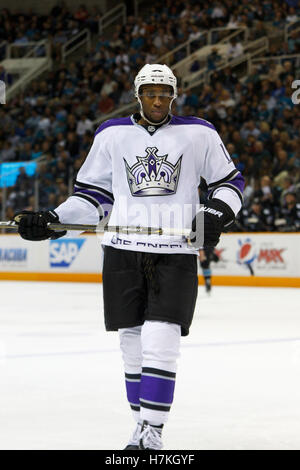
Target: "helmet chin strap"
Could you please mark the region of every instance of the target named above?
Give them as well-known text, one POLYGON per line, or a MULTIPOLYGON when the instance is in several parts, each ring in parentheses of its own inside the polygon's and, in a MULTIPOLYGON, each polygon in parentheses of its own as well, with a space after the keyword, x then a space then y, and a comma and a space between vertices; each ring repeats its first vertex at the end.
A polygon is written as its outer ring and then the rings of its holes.
POLYGON ((154 126, 160 125, 167 121, 170 111, 171 113, 171 108, 174 98, 170 101, 169 108, 169 110, 165 117, 162 121, 158 122, 153 122, 148 119, 145 115, 143 111, 142 103, 139 97, 137 97, 138 101, 140 105, 140 113, 143 119, 149 123, 150 124, 154 126))

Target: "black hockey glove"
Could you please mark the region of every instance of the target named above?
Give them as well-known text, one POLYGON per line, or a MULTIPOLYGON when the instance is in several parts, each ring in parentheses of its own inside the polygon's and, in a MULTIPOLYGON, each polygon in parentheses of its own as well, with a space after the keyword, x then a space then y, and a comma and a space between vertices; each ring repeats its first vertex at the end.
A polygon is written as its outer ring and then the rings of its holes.
POLYGON ((224 229, 228 229, 233 223, 235 219, 234 211, 224 202, 216 198, 213 198, 203 205, 194 218, 192 224, 192 230, 189 237, 192 246, 197 249, 201 247, 214 247, 218 244, 221 233, 224 229))
POLYGON ((59 218, 57 214, 53 211, 38 212, 28 211, 25 210, 14 215, 14 219, 18 226, 18 232, 22 238, 26 240, 37 241, 45 240, 50 238, 54 240, 63 236, 67 233, 66 231, 58 232, 52 230, 47 227, 47 223, 59 223, 59 218))

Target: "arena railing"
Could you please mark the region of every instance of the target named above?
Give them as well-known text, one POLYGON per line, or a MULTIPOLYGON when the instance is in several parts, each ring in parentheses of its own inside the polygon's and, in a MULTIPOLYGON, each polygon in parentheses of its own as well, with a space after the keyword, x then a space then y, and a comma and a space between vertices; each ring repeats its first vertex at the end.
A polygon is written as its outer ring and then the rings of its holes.
POLYGON ((300 19, 296 21, 288 24, 288 25, 285 26, 284 35, 285 42, 287 42, 292 32, 295 32, 299 33, 300 31, 300 19))
POLYGON ((182 86, 183 90, 185 90, 199 86, 204 83, 208 83, 211 75, 215 72, 219 71, 227 67, 236 67, 240 65, 244 62, 247 65, 246 74, 249 74, 250 59, 268 50, 269 46, 269 40, 267 36, 248 43, 244 46, 244 53, 237 57, 233 59, 226 57, 222 60, 214 70, 208 70, 206 66, 196 72, 187 74, 185 78, 182 79, 182 86))
POLYGON ((99 19, 98 30, 99 35, 102 35, 105 29, 109 26, 110 26, 117 21, 119 22, 119 21, 121 17, 122 23, 124 26, 126 24, 127 16, 127 11, 126 4, 124 3, 120 3, 111 9, 107 12, 99 19))
MULTIPOLYGON (((220 53, 220 48, 226 48, 227 43, 231 40, 242 35, 242 44, 246 44, 249 36, 249 32, 248 28, 238 28, 228 35, 219 40, 217 43, 213 44, 209 37, 208 42, 210 43, 204 46, 205 47, 200 47, 192 53, 172 66, 174 72, 179 79, 187 75, 190 75, 190 68, 192 64, 195 60, 198 60, 200 69, 206 67, 207 62, 207 58, 211 53, 213 48, 218 48, 220 53)), ((212 33, 215 31, 223 31, 223 28, 216 28, 210 31, 212 33)))
POLYGON ((141 3, 143 3, 143 0, 134 0, 134 15, 136 18, 139 14, 139 8, 141 3))
MULTIPOLYGON (((197 43, 202 45, 200 47, 207 46, 216 45, 228 41, 233 38, 239 35, 243 35, 243 41, 246 42, 249 36, 249 29, 245 27, 240 28, 231 28, 221 27, 219 28, 215 28, 208 30, 202 31, 200 36, 196 38, 188 40, 178 46, 162 56, 158 59, 159 63, 164 63, 169 66, 173 66, 174 62, 175 56, 181 52, 186 56, 181 60, 187 59, 192 53, 193 45, 197 45, 196 46, 198 50, 197 43), (219 36, 222 35, 222 38, 219 36), (214 40, 216 37, 216 41, 214 40)), ((176 66, 178 62, 177 60, 176 66)))
POLYGON ((46 57, 50 56, 49 42, 44 39, 36 42, 30 42, 17 44, 13 43, 8 43, 6 49, 6 59, 17 59, 30 58, 36 56, 38 53, 38 57, 46 57), (26 53, 26 48, 28 50, 26 53))
POLYGON ((6 43, 8 42, 4 40, 0 42, 0 62, 2 61, 1 57, 5 57, 6 55, 6 48, 8 43, 6 43))
POLYGON ((46 40, 42 40, 37 42, 32 42, 21 44, 8 44, 6 48, 6 57, 2 64, 7 72, 18 77, 11 86, 8 87, 6 91, 6 101, 10 100, 15 94, 26 88, 26 87, 32 80, 45 71, 50 69, 52 66, 51 51, 50 42, 46 40))
POLYGON ((91 47, 91 34, 89 30, 88 29, 84 29, 81 31, 76 35, 70 38, 67 42, 63 44, 61 52, 62 52, 62 62, 65 62, 67 58, 70 54, 74 52, 78 49, 83 46, 87 46, 86 47, 87 52, 89 52, 91 47))
POLYGON ((275 62, 283 63, 283 62, 292 60, 292 61, 296 60, 296 66, 300 68, 300 55, 299 53, 297 54, 288 54, 277 56, 273 56, 254 58, 250 58, 249 60, 250 64, 249 65, 250 73, 253 69, 253 65, 261 63, 270 61, 275 62))

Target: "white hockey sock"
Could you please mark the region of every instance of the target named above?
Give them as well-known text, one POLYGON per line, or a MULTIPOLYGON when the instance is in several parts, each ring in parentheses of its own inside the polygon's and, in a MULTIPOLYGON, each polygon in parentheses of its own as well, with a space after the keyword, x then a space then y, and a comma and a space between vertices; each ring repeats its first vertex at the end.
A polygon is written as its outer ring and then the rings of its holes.
POLYGON ((142 363, 141 340, 141 326, 131 328, 119 329, 120 345, 124 362, 126 390, 127 394, 127 399, 131 408, 134 420, 138 423, 140 420, 140 407, 139 398, 142 363))
POLYGON ((173 398, 177 368, 176 361, 179 355, 179 351, 181 331, 181 326, 167 322, 147 321, 143 325, 141 333, 142 353, 143 357, 141 381, 140 386, 140 418, 154 425, 160 425, 167 421, 173 398))

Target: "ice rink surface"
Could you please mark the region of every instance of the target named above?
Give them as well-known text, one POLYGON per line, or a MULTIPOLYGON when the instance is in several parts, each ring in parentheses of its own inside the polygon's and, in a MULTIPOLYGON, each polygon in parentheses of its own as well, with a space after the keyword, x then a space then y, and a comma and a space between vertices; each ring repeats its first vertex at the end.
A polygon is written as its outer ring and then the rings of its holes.
MULTIPOLYGON (((1 301, 0 324, 0 449, 123 449, 135 426, 126 400, 122 364, 117 333, 105 333, 102 312, 102 285, 92 284, 12 282, 2 281, 0 285, 1 301)), ((221 287, 214 287, 209 298, 201 285, 190 335, 182 340, 181 356, 178 367, 174 401, 169 420, 164 429, 164 449, 300 449, 300 289, 221 287)))

